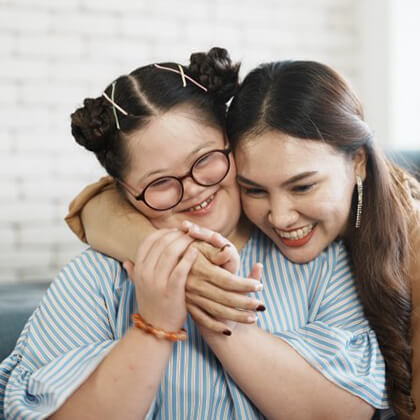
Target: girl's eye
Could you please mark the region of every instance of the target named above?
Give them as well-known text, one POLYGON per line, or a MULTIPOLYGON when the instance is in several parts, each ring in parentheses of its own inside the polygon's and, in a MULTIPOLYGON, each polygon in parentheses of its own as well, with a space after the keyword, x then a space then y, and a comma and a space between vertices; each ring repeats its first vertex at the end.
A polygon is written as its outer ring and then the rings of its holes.
POLYGON ((311 183, 313 184, 309 184, 297 185, 292 188, 293 191, 296 192, 301 193, 306 192, 312 189, 315 185, 315 183, 311 183))

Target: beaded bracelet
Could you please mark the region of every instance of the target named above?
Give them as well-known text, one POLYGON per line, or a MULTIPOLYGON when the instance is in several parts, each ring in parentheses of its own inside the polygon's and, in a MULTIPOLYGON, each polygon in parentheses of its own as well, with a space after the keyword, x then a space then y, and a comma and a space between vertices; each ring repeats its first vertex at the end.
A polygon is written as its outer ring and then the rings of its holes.
POLYGON ((179 341, 185 341, 187 337, 187 334, 184 328, 180 330, 175 332, 168 332, 164 330, 154 327, 143 319, 140 314, 132 314, 132 319, 134 323, 135 327, 139 328, 145 332, 154 336, 160 339, 164 339, 168 340, 172 342, 179 341))

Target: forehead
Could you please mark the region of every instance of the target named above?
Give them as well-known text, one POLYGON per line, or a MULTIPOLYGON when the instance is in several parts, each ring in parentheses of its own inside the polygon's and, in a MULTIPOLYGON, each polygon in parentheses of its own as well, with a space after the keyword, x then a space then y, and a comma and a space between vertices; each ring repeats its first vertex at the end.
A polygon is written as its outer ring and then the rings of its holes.
POLYGON ((130 172, 136 172, 137 177, 151 171, 168 169, 178 165, 182 165, 187 157, 194 152, 198 153, 201 149, 209 150, 213 148, 223 148, 224 138, 222 131, 209 124, 193 112, 183 109, 178 109, 153 117, 146 126, 130 135, 128 143, 128 151, 130 155, 130 172))
POLYGON ((277 131, 269 131, 262 134, 246 140, 241 143, 235 151, 235 155, 238 172, 239 174, 252 179, 259 177, 268 175, 273 176, 277 174, 287 177, 295 175, 298 173, 308 171, 315 171, 320 172, 328 170, 334 170, 343 165, 344 155, 329 145, 321 141, 296 138, 277 131))

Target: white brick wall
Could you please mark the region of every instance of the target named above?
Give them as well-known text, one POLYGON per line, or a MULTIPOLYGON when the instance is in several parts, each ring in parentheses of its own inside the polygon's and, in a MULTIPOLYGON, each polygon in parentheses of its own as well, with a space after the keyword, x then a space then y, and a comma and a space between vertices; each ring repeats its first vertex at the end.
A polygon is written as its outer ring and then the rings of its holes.
POLYGON ((360 43, 355 15, 360 0, 264 0, 260 2, 248 0, 129 0, 122 2, 110 0, 0 0, 0 282, 34 281, 50 279, 61 266, 84 247, 69 231, 63 221, 67 203, 85 184, 96 179, 103 172, 94 158, 75 143, 70 134, 69 115, 87 96, 98 95, 106 84, 121 73, 128 72, 140 65, 157 60, 173 60, 186 62, 191 52, 205 50, 215 45, 228 47, 234 59, 243 60, 242 72, 263 61, 285 58, 306 58, 324 61, 333 65, 357 85, 360 75, 358 56, 360 43))

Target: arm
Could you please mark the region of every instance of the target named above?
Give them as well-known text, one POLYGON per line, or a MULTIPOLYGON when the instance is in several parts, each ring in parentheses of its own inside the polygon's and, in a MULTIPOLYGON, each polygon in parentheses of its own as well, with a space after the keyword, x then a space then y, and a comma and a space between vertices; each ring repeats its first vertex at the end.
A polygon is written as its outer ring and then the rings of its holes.
MULTIPOLYGON (((72 201, 66 221, 79 238, 87 240, 92 247, 121 261, 129 260, 133 261, 139 246, 155 230, 148 220, 125 200, 117 189, 111 177, 105 177, 96 183, 88 186, 72 201)), ((188 279, 187 286, 189 298, 195 294, 206 300, 201 300, 202 305, 188 301, 188 309, 193 311, 195 320, 200 324, 219 332, 227 331, 226 325, 214 318, 215 314, 219 319, 231 319, 238 322, 249 322, 250 311, 254 311, 262 303, 243 294, 255 291, 255 282, 240 278, 217 266, 220 262, 217 257, 219 249, 206 246, 206 244, 196 244, 201 252, 194 264, 188 279)), ((237 244, 243 245, 247 237, 249 228, 246 223, 242 223, 239 228, 235 239, 237 244)))
MULTIPOLYGON (((119 264, 89 249, 68 264, 57 276, 37 309, 26 326, 13 353, 0 367, 0 418, 22 418, 41 419, 52 415, 53 419, 67 418, 88 419, 137 419, 142 418, 149 408, 172 350, 172 344, 163 340, 158 340, 140 330, 128 328, 130 312, 125 309, 133 303, 134 294, 133 287, 119 264), (117 294, 114 285, 118 285, 117 294)), ((151 321, 169 330, 178 329, 185 317, 185 287, 186 276, 194 258, 193 254, 187 253, 178 261, 178 257, 190 242, 182 238, 183 244, 176 243, 177 248, 171 257, 165 259, 165 266, 171 271, 162 272, 161 278, 151 271, 140 279, 136 276, 136 287, 143 289, 137 293, 143 316, 150 316, 151 321), (150 314, 150 310, 159 312, 162 318, 154 319, 150 314)))
MULTIPOLYGON (((133 327, 115 347, 92 374, 50 419, 56 420, 72 418, 87 419, 113 419, 117 418, 132 419, 140 419, 145 417, 157 390, 171 353, 173 344, 166 340, 158 339, 133 327)), ((186 318, 185 297, 185 283, 187 275, 197 253, 193 248, 181 256, 192 241, 177 232, 168 232, 160 231, 148 239, 139 250, 134 268, 130 266, 130 276, 135 285, 138 304, 142 317, 153 325, 169 331, 179 330, 186 318)))
POLYGON ((100 184, 93 184, 85 190, 75 199, 80 208, 78 212, 80 224, 85 234, 86 241, 94 248, 121 261, 129 260, 134 261, 138 247, 149 234, 155 232, 155 229, 147 219, 125 200, 117 189, 114 182, 104 186, 100 184))
POLYGON ((228 338, 207 332, 205 336, 206 340, 232 378, 268 419, 315 419, 326 420, 351 419, 358 420, 371 418, 374 412, 373 408, 369 404, 337 386, 328 380, 312 366, 297 352, 285 342, 255 325, 250 327, 238 323, 232 336, 228 338))
MULTIPOLYGON (((325 267, 315 270, 324 280, 317 282, 311 293, 310 282, 304 294, 315 294, 309 301, 307 323, 299 327, 272 330, 273 323, 283 321, 261 315, 259 325, 237 325, 229 339, 202 329, 203 336, 236 383, 269 419, 299 419, 311 418, 318 419, 369 419, 373 413, 373 407, 387 408, 385 387, 384 364, 375 336, 364 317, 351 276, 349 268, 341 261, 332 272, 325 273, 325 267)), ((291 299, 286 295, 278 301, 271 293, 267 297, 271 302, 273 312, 282 310, 274 308, 282 303, 282 299, 291 299)), ((288 285, 302 283, 302 272, 296 278, 281 284, 291 293, 288 285)), ((274 286, 275 278, 268 280, 273 275, 265 270, 265 281, 274 286)), ((282 275, 292 276, 293 268, 289 265, 282 275)), ((295 265, 295 269, 299 269, 300 265, 295 265)), ((283 311, 283 316, 289 316, 283 311)))

